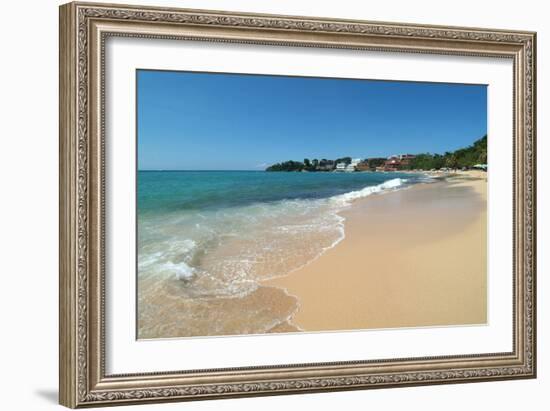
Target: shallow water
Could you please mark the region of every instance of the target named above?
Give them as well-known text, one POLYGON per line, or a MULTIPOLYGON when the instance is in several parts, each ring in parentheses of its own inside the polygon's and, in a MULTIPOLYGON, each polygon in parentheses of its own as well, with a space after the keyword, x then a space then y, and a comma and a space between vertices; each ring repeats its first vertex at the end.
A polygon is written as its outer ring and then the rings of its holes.
POLYGON ((138 175, 138 335, 143 338, 254 334, 270 332, 286 332, 295 330, 289 321, 300 303, 281 289, 259 286, 262 280, 285 275, 313 260, 343 239, 345 235, 343 220, 339 213, 356 199, 426 181, 426 177, 417 174, 395 173, 275 173, 248 171, 141 171, 138 175))

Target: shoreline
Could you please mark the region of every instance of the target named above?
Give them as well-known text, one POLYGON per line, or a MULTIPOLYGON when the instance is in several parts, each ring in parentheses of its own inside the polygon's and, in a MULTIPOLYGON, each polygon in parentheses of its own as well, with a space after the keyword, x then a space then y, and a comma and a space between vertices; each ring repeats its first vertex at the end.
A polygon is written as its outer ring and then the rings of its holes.
POLYGON ((262 281, 260 287, 279 288, 297 299, 298 307, 288 320, 272 328, 268 332, 337 331, 335 330, 482 324, 487 322, 486 245, 486 232, 487 172, 465 171, 447 175, 424 173, 438 180, 434 183, 418 185, 357 200, 350 207, 339 214, 344 217, 345 237, 314 260, 284 276, 262 281))
MULTIPOLYGON (((138 298, 141 309, 138 313, 138 334, 140 339, 209 336, 250 335, 452 325, 472 325, 486 322, 486 197, 486 173, 479 172, 439 173, 417 173, 430 177, 436 182, 413 184, 396 190, 380 189, 366 194, 360 190, 334 197, 336 201, 352 202, 335 212, 340 221, 342 237, 323 249, 317 256, 283 274, 258 280, 255 289, 246 294, 197 298, 187 295, 189 283, 171 276, 160 281, 153 275, 138 278, 138 298), (455 270, 469 260, 470 272, 464 282, 460 282, 462 275, 455 270), (449 279, 437 274, 438 263, 449 279), (455 258, 454 268, 444 265, 455 258), (477 257, 472 242, 478 241, 477 257), (434 265, 420 263, 434 261, 434 265)), ((285 249, 317 244, 318 236, 298 238, 298 243, 285 241, 285 249)), ((234 249, 224 248, 225 252, 234 255, 234 249)), ((222 255, 209 255, 215 262, 222 255)), ((236 247, 243 246, 236 236, 236 247)))

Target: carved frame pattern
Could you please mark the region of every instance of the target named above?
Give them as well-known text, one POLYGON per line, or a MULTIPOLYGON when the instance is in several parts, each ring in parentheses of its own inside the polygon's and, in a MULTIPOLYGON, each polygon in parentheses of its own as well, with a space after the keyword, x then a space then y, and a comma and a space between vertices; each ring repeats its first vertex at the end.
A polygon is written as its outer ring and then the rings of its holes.
POLYGON ((177 9, 169 9, 83 3, 70 3, 60 8, 60 294, 60 403, 70 407, 237 396, 305 392, 518 378, 532 378, 536 376, 535 219, 535 90, 536 78, 535 33, 367 22, 177 9), (367 50, 387 50, 412 53, 428 53, 501 57, 514 59, 515 71, 514 90, 516 110, 515 122, 515 243, 516 279, 514 352, 467 356, 401 359, 330 364, 303 364, 284 366, 201 371, 212 380, 182 380, 186 372, 124 376, 106 376, 104 372, 103 263, 104 224, 103 165, 103 86, 104 44, 107 36, 121 36, 249 43, 268 45, 347 48, 367 50), (243 381, 217 381, 224 372, 233 375, 242 371, 243 381), (299 34, 319 33, 319 38, 311 40, 299 34), (261 371, 261 378, 246 374, 246 370, 261 371), (194 31, 192 35, 179 33, 177 28, 194 31), (344 371, 326 373, 333 366, 344 371), (150 29, 159 28, 159 33, 152 33, 150 29), (318 369, 318 376, 310 373, 318 369))

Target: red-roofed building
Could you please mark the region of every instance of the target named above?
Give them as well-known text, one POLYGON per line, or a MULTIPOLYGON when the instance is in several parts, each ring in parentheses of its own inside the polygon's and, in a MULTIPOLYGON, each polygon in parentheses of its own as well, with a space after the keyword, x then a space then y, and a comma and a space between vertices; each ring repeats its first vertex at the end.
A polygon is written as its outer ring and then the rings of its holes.
POLYGON ((415 156, 411 154, 402 154, 396 155, 391 156, 385 161, 384 166, 384 171, 397 171, 404 166, 408 166, 410 164, 411 160, 415 158, 415 156))

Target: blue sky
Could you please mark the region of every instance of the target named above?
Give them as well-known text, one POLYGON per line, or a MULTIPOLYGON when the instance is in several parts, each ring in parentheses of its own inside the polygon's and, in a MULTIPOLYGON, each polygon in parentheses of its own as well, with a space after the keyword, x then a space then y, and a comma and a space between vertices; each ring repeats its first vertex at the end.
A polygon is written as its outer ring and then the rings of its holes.
POLYGON ((332 159, 345 156, 358 157, 385 157, 392 154, 429 152, 441 153, 469 145, 487 133, 487 86, 481 85, 405 82, 224 74, 137 70, 137 90, 138 168, 142 170, 154 169, 207 170, 255 170, 280 161, 320 158, 332 159))

